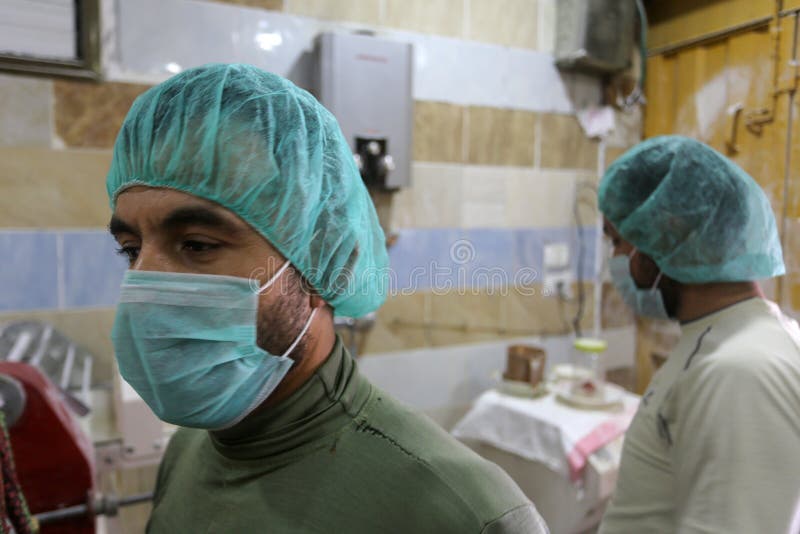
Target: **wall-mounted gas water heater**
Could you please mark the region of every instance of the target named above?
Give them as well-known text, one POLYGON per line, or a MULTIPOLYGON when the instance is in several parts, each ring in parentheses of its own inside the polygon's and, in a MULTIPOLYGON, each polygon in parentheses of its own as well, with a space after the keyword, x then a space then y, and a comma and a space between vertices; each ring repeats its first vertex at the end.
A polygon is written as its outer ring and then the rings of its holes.
POLYGON ((366 34, 323 33, 319 37, 316 48, 315 92, 318 99, 337 119, 350 145, 362 177, 368 187, 389 190, 410 185, 413 115, 412 81, 413 51, 412 44, 388 40, 366 34))

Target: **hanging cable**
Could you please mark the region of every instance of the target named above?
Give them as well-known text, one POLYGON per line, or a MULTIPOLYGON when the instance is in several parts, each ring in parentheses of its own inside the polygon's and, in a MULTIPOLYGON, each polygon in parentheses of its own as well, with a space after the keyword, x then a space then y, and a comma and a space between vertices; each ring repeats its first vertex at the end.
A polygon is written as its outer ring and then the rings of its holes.
MULTIPOLYGON (((586 236, 585 231, 580 214, 581 194, 581 190, 587 190, 596 194, 597 188, 591 183, 582 182, 578 184, 576 189, 573 206, 573 213, 575 221, 578 245, 577 250, 576 274, 577 296, 575 300, 577 304, 577 308, 574 316, 571 322, 573 331, 576 337, 582 337, 582 328, 581 324, 585 315, 586 301, 586 289, 583 274, 587 246, 586 245, 586 236)), ((567 300, 561 288, 559 288, 559 299, 563 301, 567 300)))
POLYGON ((648 23, 646 11, 642 0, 635 0, 640 23, 639 42, 640 66, 640 75, 637 85, 632 92, 628 96, 624 98, 624 108, 627 109, 644 102, 645 83, 647 72, 647 33, 648 23))

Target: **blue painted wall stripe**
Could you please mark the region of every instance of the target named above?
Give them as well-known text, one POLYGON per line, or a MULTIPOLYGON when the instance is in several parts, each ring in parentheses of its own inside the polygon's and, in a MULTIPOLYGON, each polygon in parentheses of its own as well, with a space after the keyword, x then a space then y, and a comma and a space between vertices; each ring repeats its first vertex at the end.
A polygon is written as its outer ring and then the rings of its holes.
POLYGON ((116 254, 114 241, 106 230, 54 231, 12 231, 0 231, 0 288, 0 311, 15 311, 114 306, 117 302, 120 283, 128 262, 116 254), (59 259, 57 241, 60 236, 62 247, 59 259), (59 294, 63 295, 63 302, 59 305, 59 294), (58 275, 59 267, 63 276, 60 281, 58 275))
POLYGON ((27 231, 12 231, 10 232, 0 232, 0 311, 18 310, 49 309, 58 307, 58 268, 56 235, 52 233, 27 231))
MULTIPOLYGON (((565 242, 569 244, 571 269, 574 277, 578 276, 578 236, 575 228, 533 228, 529 229, 475 229, 465 230, 443 229, 412 229, 400 230, 397 242, 390 251, 393 291, 448 289, 442 286, 484 288, 488 283, 497 288, 497 280, 505 279, 507 285, 525 285, 542 282, 544 246, 548 244, 565 242)), ((586 280, 595 278, 595 256, 597 231, 595 227, 583 227, 583 262, 580 279, 586 280)))
POLYGON ((63 233, 63 257, 65 306, 69 308, 82 307, 113 306, 117 304, 122 277, 127 267, 127 260, 116 253, 116 242, 107 231, 75 231, 63 233))
MULTIPOLYGON (((577 237, 575 228, 535 228, 531 229, 401 229, 396 245, 389 251, 392 271, 391 291, 398 291, 500 287, 541 283, 544 246, 549 243, 569 242, 573 275, 577 274, 577 237)), ((126 260, 115 253, 115 242, 104 229, 64 231, 0 231, 0 311, 96 307, 109 307, 116 305, 121 280, 127 266, 126 260), (57 245, 58 236, 64 244, 59 264, 57 245), (63 306, 59 306, 58 294, 63 295, 63 306), (59 266, 64 278, 59 283, 58 274, 59 266)), ((581 275, 584 280, 595 276, 595 227, 586 227, 584 233, 585 259, 581 275)))

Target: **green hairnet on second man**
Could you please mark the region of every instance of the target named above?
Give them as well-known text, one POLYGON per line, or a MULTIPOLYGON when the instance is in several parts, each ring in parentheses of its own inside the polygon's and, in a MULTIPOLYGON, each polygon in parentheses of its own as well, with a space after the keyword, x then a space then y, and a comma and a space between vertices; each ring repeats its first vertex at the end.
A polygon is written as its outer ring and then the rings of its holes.
POLYGON ((636 146, 611 165, 605 174, 599 189, 599 208, 605 216, 627 240, 653 259, 665 275, 684 283, 697 283, 760 280, 784 274, 782 251, 770 203, 756 181, 734 163, 710 147, 696 140, 681 136, 661 136, 649 139, 636 146))
POLYGON ((162 420, 178 425, 160 466, 148 532, 405 533, 544 533, 548 530, 534 506, 504 471, 474 454, 431 421, 405 407, 369 383, 334 331, 333 313, 356 317, 379 308, 386 295, 388 260, 384 236, 347 142, 334 118, 310 94, 278 76, 247 65, 214 64, 188 70, 143 93, 133 104, 118 136, 106 185, 113 212, 110 229, 131 266, 124 277, 112 337, 121 374, 162 420))
POLYGON ((680 321, 681 338, 648 386, 626 436, 616 490, 599 530, 604 534, 695 532, 716 533, 787 532, 800 495, 800 457, 797 453, 800 426, 800 327, 764 296, 759 281, 785 274, 782 252, 773 212, 767 197, 751 176, 711 147, 680 135, 651 138, 631 149, 608 169, 599 187, 599 206, 605 218, 604 230, 615 249, 609 265, 615 286, 638 315, 680 321))

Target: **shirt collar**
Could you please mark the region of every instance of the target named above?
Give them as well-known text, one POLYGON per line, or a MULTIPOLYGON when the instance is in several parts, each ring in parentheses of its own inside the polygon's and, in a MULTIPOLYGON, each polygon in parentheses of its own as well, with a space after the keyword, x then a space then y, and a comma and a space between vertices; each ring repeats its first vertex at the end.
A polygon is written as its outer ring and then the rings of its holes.
POLYGON ((333 349, 325 361, 303 385, 290 396, 274 406, 257 411, 230 429, 208 432, 212 443, 219 453, 228 458, 241 460, 274 457, 287 454, 297 453, 307 445, 311 445, 323 437, 334 434, 347 424, 364 405, 371 389, 369 382, 359 373, 355 362, 337 334, 333 349))

